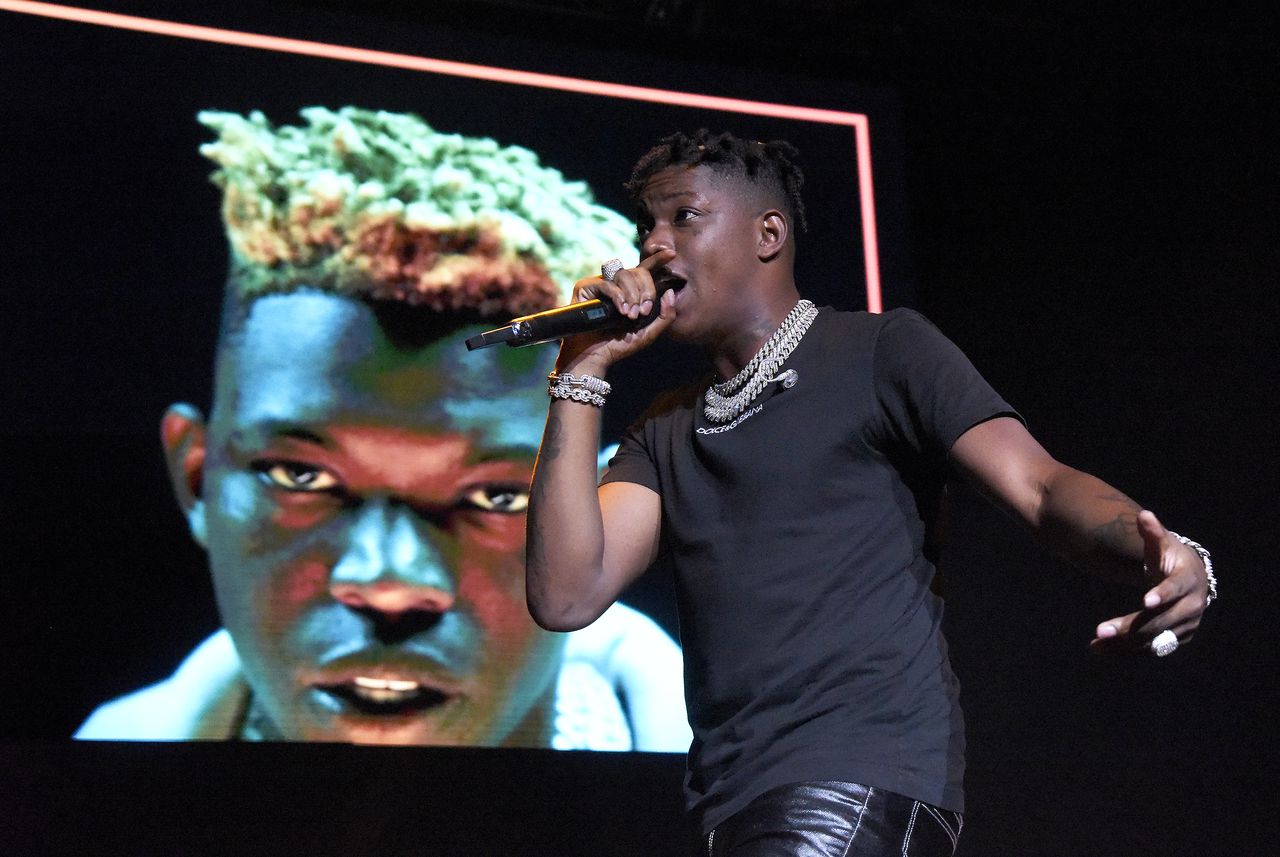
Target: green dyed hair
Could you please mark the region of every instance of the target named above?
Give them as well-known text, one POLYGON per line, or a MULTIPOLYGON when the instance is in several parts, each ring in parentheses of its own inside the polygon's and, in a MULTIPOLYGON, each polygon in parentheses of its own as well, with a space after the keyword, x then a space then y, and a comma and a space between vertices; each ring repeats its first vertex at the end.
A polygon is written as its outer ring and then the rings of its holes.
POLYGON ((415 115, 344 107, 337 111, 312 106, 299 112, 307 125, 274 127, 262 113, 200 112, 199 121, 218 133, 218 140, 202 145, 199 151, 219 166, 211 178, 224 192, 223 217, 232 253, 231 287, 239 299, 306 288, 359 297, 399 301, 442 312, 458 312, 485 318, 525 314, 565 303, 575 281, 598 271, 601 261, 634 254, 634 223, 595 201, 586 183, 566 181, 559 171, 541 165, 530 149, 501 146, 493 140, 437 132, 415 115))

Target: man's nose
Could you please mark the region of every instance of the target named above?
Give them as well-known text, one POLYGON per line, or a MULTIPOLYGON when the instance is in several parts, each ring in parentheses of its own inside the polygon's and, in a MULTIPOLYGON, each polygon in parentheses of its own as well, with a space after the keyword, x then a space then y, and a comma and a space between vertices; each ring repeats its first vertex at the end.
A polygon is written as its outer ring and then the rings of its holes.
POLYGON ((356 610, 376 612, 392 619, 411 613, 441 614, 451 609, 456 598, 456 584, 437 545, 432 542, 430 530, 435 526, 410 507, 394 501, 367 501, 357 512, 357 517, 348 533, 348 541, 330 576, 330 591, 335 599, 356 610))
POLYGON ((673 249, 670 234, 666 229, 660 226, 654 226, 645 236, 641 246, 642 258, 647 258, 664 249, 673 249))

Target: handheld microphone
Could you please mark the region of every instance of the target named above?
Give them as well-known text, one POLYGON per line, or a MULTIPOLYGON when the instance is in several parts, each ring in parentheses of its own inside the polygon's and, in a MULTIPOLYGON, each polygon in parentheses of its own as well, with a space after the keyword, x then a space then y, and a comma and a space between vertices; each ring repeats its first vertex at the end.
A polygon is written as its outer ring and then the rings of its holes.
POLYGON ((557 340, 580 333, 611 329, 640 329, 658 317, 659 309, 656 302, 651 312, 634 320, 620 313, 611 301, 592 299, 513 319, 507 325, 472 336, 464 342, 469 351, 504 343, 511 347, 522 347, 557 340))

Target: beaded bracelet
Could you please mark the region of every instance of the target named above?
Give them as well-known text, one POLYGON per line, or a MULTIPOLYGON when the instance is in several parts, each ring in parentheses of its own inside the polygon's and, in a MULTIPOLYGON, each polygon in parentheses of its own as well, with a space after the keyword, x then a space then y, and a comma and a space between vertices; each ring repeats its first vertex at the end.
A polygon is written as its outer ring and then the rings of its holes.
POLYGON ((573 400, 602 408, 612 388, 608 381, 589 375, 576 375, 569 373, 558 373, 554 371, 548 374, 548 395, 554 398, 573 400))
POLYGON ((1169 530, 1169 534, 1183 544, 1195 551, 1201 559, 1205 569, 1208 587, 1208 593, 1206 601, 1206 607, 1218 597, 1216 578, 1213 571, 1213 564, 1209 552, 1201 544, 1169 530))

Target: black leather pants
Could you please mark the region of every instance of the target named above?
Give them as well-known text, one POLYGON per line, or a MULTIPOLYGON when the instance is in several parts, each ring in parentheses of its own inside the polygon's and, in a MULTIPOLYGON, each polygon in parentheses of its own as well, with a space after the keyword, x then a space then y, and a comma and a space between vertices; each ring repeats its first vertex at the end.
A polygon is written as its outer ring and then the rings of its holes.
POLYGON ((712 857, 953 857, 963 823, 963 816, 886 790, 851 783, 826 781, 789 784, 770 790, 747 805, 706 837, 704 853, 712 857))

